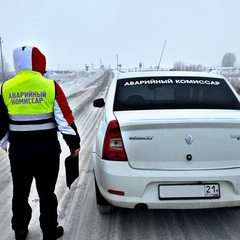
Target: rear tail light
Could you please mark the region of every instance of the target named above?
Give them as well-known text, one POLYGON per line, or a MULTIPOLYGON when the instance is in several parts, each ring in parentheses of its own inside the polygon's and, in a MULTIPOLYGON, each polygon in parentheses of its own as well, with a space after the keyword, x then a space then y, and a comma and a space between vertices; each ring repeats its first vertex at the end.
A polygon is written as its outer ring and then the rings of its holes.
POLYGON ((107 128, 107 129, 104 141, 103 150, 103 159, 117 161, 127 161, 127 158, 123 143, 119 126, 118 122, 115 120, 114 120, 110 122, 107 128))
POLYGON ((126 192, 117 190, 109 189, 108 188, 108 192, 112 194, 123 196, 126 194, 124 193, 126 192))

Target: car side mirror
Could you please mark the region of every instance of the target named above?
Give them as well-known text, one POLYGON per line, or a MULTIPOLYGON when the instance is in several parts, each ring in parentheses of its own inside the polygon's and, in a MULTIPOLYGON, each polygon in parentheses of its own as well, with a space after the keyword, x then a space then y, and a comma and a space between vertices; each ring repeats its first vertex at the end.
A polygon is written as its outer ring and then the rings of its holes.
POLYGON ((105 103, 103 98, 98 98, 100 99, 95 99, 93 102, 93 106, 96 107, 101 108, 105 106, 105 103))

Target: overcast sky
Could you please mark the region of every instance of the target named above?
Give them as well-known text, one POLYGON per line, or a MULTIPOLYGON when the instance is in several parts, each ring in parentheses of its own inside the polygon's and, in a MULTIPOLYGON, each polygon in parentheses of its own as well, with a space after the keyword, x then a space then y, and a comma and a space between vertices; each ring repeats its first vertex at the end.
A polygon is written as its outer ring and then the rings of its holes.
POLYGON ((13 68, 12 52, 15 47, 30 45, 38 47, 47 57, 47 69, 84 69, 85 64, 98 69, 101 61, 106 67, 116 68, 117 62, 121 64, 123 68, 129 68, 138 67, 141 61, 145 68, 154 67, 158 65, 165 41, 166 45, 161 62, 160 68, 172 67, 174 62, 181 61, 187 64, 201 64, 207 67, 221 66, 222 57, 225 53, 230 52, 235 54, 237 58, 236 66, 240 66, 240 0, 83 0, 23 0, 19 1, 13 0, 0 2, 1 13, 0 34, 2 41, 2 50, 6 62, 13 68))

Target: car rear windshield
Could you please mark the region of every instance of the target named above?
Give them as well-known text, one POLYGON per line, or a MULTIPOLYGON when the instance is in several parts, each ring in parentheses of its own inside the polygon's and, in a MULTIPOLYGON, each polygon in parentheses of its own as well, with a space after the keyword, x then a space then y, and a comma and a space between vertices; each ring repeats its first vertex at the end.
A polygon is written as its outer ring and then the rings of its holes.
POLYGON ((114 111, 137 110, 160 109, 240 109, 240 105, 238 100, 224 79, 214 78, 188 77, 147 77, 143 78, 135 78, 118 80, 116 90, 114 104, 114 111))

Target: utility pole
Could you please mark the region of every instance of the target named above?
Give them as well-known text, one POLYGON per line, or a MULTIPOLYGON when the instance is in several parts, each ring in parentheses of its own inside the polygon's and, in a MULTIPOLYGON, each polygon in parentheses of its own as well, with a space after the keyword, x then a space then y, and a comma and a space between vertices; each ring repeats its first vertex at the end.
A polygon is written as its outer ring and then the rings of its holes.
POLYGON ((118 68, 118 64, 119 66, 118 61, 118 55, 116 55, 117 61, 117 70, 118 68))
POLYGON ((1 36, 0 38, 0 47, 1 61, 2 76, 2 81, 6 80, 5 79, 4 68, 3 58, 2 49, 2 45, 3 41, 1 40, 1 36))
POLYGON ((161 55, 158 66, 157 71, 159 70, 162 58, 165 47, 167 40, 165 40, 165 41, 161 55))

